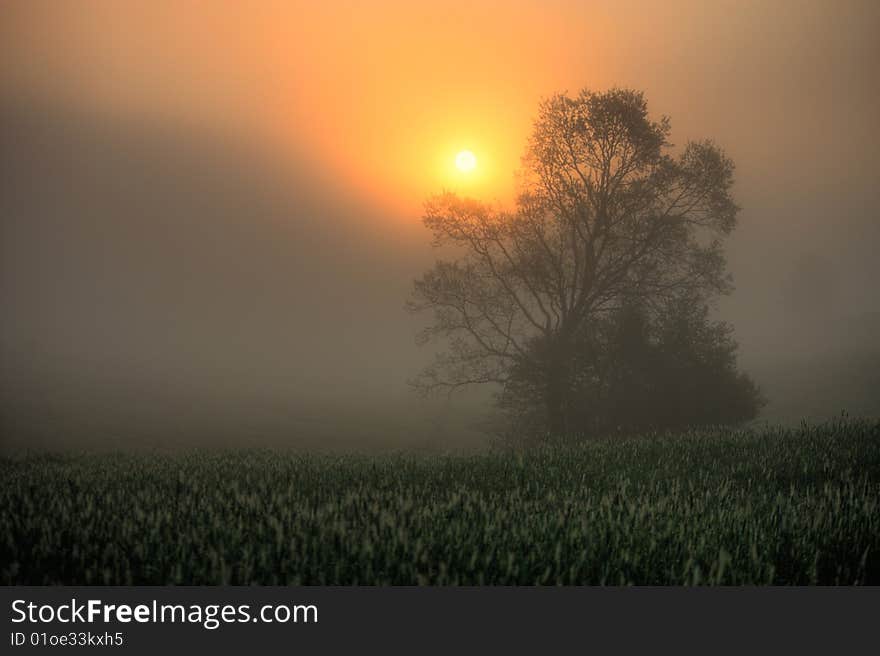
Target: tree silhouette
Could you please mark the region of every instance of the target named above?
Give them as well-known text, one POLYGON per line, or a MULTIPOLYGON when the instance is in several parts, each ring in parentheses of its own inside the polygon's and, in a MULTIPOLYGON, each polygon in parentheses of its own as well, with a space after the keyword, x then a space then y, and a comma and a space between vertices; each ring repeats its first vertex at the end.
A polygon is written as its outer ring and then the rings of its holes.
MULTIPOLYGON (((729 325, 710 319, 708 306, 684 297, 668 303, 662 312, 650 313, 644 305, 629 304, 596 321, 573 348, 573 366, 578 375, 573 380, 566 410, 569 431, 581 435, 680 428, 699 425, 736 423, 755 417, 765 401, 755 383, 736 368, 736 345, 729 325)), ((540 403, 543 382, 542 367, 523 362, 512 367, 499 399, 500 405, 513 417, 518 435, 542 433, 547 424, 546 408, 540 403)))
POLYGON ((452 258, 439 261, 417 281, 408 307, 413 311, 433 311, 434 322, 418 336, 421 342, 445 337, 449 348, 413 383, 424 392, 478 383, 498 383, 506 390, 527 380, 532 402, 542 406, 547 429, 560 435, 577 429, 575 417, 590 412, 589 399, 581 394, 583 377, 596 374, 586 366, 591 349, 605 349, 595 338, 602 325, 628 307, 638 307, 650 320, 683 299, 700 305, 730 290, 721 241, 734 229, 738 209, 730 195, 734 165, 711 141, 687 143, 675 157, 671 152, 669 119, 650 120, 642 92, 614 89, 601 94, 585 90, 574 98, 559 94, 543 102, 524 156, 515 208, 509 212, 446 192, 427 201, 424 223, 433 232, 435 245, 451 248, 452 258))

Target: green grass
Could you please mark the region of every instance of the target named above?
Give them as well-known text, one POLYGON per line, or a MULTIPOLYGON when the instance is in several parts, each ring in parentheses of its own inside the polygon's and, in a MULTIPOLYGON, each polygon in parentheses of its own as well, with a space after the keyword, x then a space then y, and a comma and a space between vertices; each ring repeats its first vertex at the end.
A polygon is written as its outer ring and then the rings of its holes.
POLYGON ((880 584, 880 423, 842 421, 823 425, 736 432, 721 429, 679 435, 600 440, 578 445, 555 445, 529 451, 459 456, 393 455, 330 456, 271 451, 196 452, 165 455, 133 454, 7 457, 0 465, 0 583, 14 584, 880 584))

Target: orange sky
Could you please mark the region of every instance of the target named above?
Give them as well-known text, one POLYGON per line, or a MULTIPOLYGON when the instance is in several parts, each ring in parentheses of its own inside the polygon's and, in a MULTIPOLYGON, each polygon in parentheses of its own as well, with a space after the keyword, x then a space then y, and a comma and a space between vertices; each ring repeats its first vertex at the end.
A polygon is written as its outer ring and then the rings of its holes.
MULTIPOLYGON (((283 152, 306 158, 317 173, 402 215, 417 216, 423 197, 446 186, 488 199, 509 200, 520 155, 539 99, 556 91, 629 85, 646 91, 653 111, 672 115, 674 139, 712 136, 756 176, 780 169, 778 158, 794 156, 806 162, 817 147, 832 163, 852 160, 852 150, 875 138, 871 113, 877 106, 877 84, 865 87, 863 71, 852 66, 876 56, 877 5, 869 2, 620 2, 510 1, 426 2, 379 0, 374 2, 198 1, 31 0, 4 4, 0 30, 0 80, 6 90, 40 89, 68 101, 244 132, 250 138, 265 137, 283 152), (473 149, 479 159, 478 173, 468 177, 457 174, 452 161, 459 148, 473 149), (847 125, 844 136, 821 129, 831 121, 847 125)), ((816 163, 815 176, 835 174, 816 163)))
POLYGON ((23 407, 56 391, 65 434, 75 387, 85 408, 103 406, 111 418, 121 402, 119 435, 129 430, 126 409, 150 416, 153 394, 168 393, 156 418, 177 425, 183 405, 193 403, 211 422, 264 421, 285 425, 293 399, 348 396, 348 400, 384 396, 411 400, 405 382, 431 358, 413 342, 418 325, 401 310, 413 281, 436 257, 421 219, 423 199, 448 187, 490 201, 510 201, 517 167, 540 99, 556 92, 629 87, 644 91, 653 116, 670 115, 673 143, 712 137, 736 163, 734 196, 743 209, 726 251, 736 290, 718 309, 735 327, 747 372, 780 358, 806 358, 832 345, 857 343, 856 330, 880 310, 872 281, 878 277, 880 109, 880 3, 875 0, 309 0, 0 0, 0 116, 12 126, 0 132, 0 230, 0 346, 14 373, 5 378, 23 407), (455 173, 454 154, 463 147, 475 151, 480 165, 470 179, 455 173), (254 409, 254 417, 220 412, 221 407, 254 409))
POLYGON ((244 127, 249 133, 263 132, 285 147, 305 154, 318 166, 384 203, 411 212, 427 193, 447 187, 488 198, 509 199, 515 170, 538 98, 574 82, 569 60, 577 54, 577 69, 591 72, 576 83, 606 84, 600 64, 589 60, 605 35, 603 11, 584 9, 550 13, 542 3, 416 3, 403 0, 387 2, 227 3, 176 3, 61 2, 18 7, 20 30, 12 33, 19 55, 4 65, 6 77, 27 85, 46 85, 80 103, 91 103, 197 122, 244 127), (478 155, 479 169, 467 177, 453 167, 454 154, 465 147, 478 155))

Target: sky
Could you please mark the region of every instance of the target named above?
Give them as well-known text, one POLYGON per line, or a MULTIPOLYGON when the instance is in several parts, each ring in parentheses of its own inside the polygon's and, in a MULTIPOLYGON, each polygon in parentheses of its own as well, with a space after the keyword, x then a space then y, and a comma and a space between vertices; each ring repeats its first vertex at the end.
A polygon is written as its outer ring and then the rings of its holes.
POLYGON ((737 291, 720 302, 718 315, 732 323, 742 348, 741 363, 768 389, 770 414, 802 414, 815 397, 832 398, 820 411, 832 411, 866 375, 845 363, 876 352, 880 302, 872 284, 880 272, 874 250, 880 236, 877 118, 880 114, 880 4, 873 2, 526 2, 147 2, 8 0, 0 5, 0 210, 0 293, 4 432, 22 442, 57 434, 59 425, 84 433, 161 440, 173 423, 183 434, 285 432, 292 421, 306 434, 338 434, 327 414, 386 433, 437 435, 435 441, 450 440, 449 405, 420 406, 405 384, 431 356, 413 345, 417 322, 401 310, 412 281, 434 258, 419 216, 428 195, 449 189, 501 205, 511 204, 519 161, 540 99, 557 92, 628 87, 644 90, 652 115, 669 115, 676 148, 690 139, 711 138, 737 163, 735 197, 743 212, 727 253, 737 291), (465 176, 453 164, 459 149, 473 150, 479 167, 465 176), (811 392, 795 387, 793 380, 825 372, 811 392))

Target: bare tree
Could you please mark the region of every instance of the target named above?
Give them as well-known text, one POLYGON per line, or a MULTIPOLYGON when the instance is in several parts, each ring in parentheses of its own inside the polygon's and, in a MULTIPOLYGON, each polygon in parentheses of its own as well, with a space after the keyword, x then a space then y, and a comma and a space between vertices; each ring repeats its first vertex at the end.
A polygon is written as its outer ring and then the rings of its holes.
POLYGON ((614 89, 601 94, 585 90, 574 98, 559 94, 543 102, 524 156, 516 207, 509 212, 445 192, 427 202, 424 223, 433 232, 436 246, 451 246, 452 258, 439 261, 416 282, 409 308, 413 311, 433 310, 434 323, 420 334, 420 342, 445 337, 449 347, 414 383, 424 392, 478 383, 507 383, 515 367, 541 372, 541 396, 551 432, 566 432, 568 395, 578 374, 574 349, 582 334, 604 315, 635 299, 650 308, 674 297, 710 298, 730 290, 721 241, 734 228, 738 209, 730 196, 734 164, 711 142, 688 143, 675 157, 671 152, 669 119, 651 120, 641 92, 614 89))

